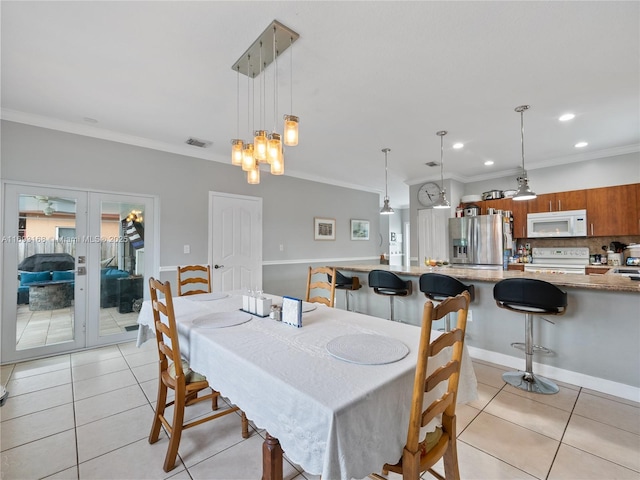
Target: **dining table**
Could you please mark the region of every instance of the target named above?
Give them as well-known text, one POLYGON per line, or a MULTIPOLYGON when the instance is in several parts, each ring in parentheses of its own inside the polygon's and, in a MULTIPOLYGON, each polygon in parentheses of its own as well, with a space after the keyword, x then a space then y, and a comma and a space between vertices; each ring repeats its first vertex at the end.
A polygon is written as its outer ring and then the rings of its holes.
MULTIPOLYGON (((267 317, 261 317, 242 311, 242 292, 232 291, 172 298, 179 333, 181 354, 188 360, 192 369, 206 376, 211 386, 240 408, 255 425, 267 432, 263 448, 263 480, 274 480, 282 477, 282 449, 290 460, 308 472, 328 480, 362 478, 380 469, 384 463, 397 461, 401 456, 406 439, 420 332, 420 327, 312 303, 302 302, 302 326, 298 327, 267 317)), ((457 401, 465 404, 477 398, 477 384, 471 361, 465 349, 461 368, 457 401)), ((155 336, 151 303, 145 300, 139 314, 138 346, 155 336)), ((443 351, 429 363, 429 372, 446 363, 447 352, 443 351)), ((282 303, 282 297, 264 294, 275 305, 282 303)), ((444 391, 444 381, 439 391, 430 392, 428 397, 433 399, 444 391)), ((432 340, 442 332, 432 331, 432 340)), ((425 429, 435 429, 435 424, 425 429)))

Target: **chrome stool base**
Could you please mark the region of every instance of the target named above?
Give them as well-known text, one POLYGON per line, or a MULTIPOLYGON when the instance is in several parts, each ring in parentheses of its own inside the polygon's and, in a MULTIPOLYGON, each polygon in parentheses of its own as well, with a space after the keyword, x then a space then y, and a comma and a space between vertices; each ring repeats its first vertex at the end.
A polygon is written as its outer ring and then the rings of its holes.
POLYGON ((559 392, 559 388, 555 383, 548 379, 534 374, 530 372, 524 372, 519 371, 515 372, 508 372, 503 374, 502 377, 505 382, 519 389, 533 393, 546 394, 554 394, 559 392))

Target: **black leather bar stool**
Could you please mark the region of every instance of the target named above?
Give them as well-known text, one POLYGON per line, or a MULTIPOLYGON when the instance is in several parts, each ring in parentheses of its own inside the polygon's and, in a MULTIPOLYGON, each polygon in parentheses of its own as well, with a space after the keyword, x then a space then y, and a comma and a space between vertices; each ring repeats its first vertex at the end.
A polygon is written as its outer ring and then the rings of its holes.
MULTIPOLYGON (((516 388, 535 393, 550 394, 558 393, 559 389, 555 383, 550 380, 540 376, 534 375, 532 367, 534 350, 550 351, 533 343, 533 315, 562 315, 566 312, 567 302, 567 294, 554 285, 540 280, 523 278, 512 278, 500 281, 494 287, 494 298, 498 306, 519 313, 525 314, 525 340, 524 344, 526 360, 525 371, 508 372, 503 375, 503 380, 516 388)), ((521 346, 523 343, 512 343, 511 346, 521 346)))
POLYGON ((394 273, 382 270, 371 270, 368 277, 369 286, 373 289, 376 294, 388 296, 390 301, 390 320, 394 322, 394 298, 397 296, 407 296, 412 294, 412 283, 410 280, 404 281, 394 273))
MULTIPOLYGON (((335 289, 345 290, 346 304, 346 310, 349 311, 349 301, 350 297, 349 292, 359 290, 361 287, 358 276, 348 277, 336 270, 336 278, 335 289)), ((328 280, 330 284, 332 280, 330 275, 328 275, 328 280)))
MULTIPOLYGON (((473 284, 466 285, 456 278, 447 275, 436 273, 425 273, 420 276, 419 283, 420 291, 424 293, 427 298, 434 301, 440 302, 449 297, 454 297, 468 290, 470 297, 470 301, 473 301, 475 296, 475 289, 473 284)), ((445 331, 450 331, 450 323, 449 314, 445 318, 445 331)))

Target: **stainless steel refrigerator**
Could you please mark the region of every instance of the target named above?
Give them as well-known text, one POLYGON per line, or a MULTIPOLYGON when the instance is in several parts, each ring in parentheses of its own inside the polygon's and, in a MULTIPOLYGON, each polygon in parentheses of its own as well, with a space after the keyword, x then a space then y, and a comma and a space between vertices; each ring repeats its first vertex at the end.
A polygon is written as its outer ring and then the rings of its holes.
POLYGON ((470 216, 459 218, 449 218, 450 260, 451 265, 503 265, 503 256, 505 245, 507 241, 503 219, 502 215, 493 214, 493 215, 470 216))

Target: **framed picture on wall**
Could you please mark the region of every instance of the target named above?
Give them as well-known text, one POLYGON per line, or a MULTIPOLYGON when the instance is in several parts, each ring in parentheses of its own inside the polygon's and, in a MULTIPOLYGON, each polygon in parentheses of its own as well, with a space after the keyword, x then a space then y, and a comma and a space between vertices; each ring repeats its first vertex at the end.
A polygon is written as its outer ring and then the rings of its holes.
POLYGON ((314 240, 335 240, 336 223, 335 219, 316 217, 314 217, 314 240))
POLYGON ((370 230, 370 222, 366 220, 351 219, 351 240, 369 240, 370 230))

